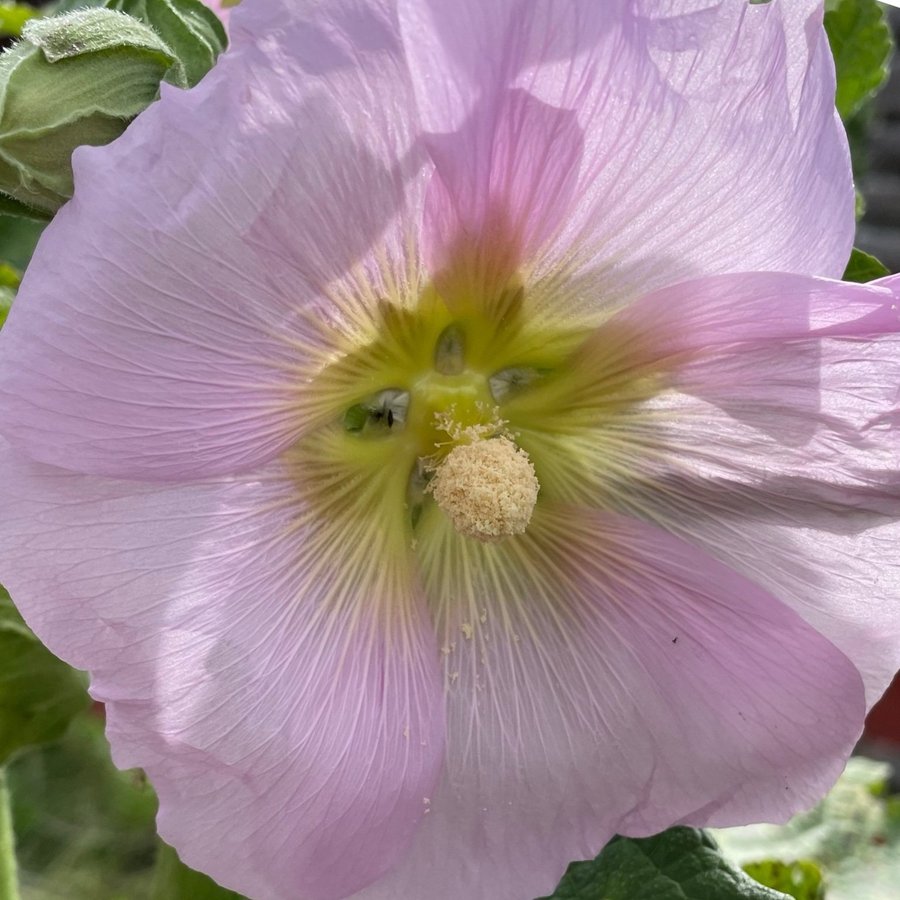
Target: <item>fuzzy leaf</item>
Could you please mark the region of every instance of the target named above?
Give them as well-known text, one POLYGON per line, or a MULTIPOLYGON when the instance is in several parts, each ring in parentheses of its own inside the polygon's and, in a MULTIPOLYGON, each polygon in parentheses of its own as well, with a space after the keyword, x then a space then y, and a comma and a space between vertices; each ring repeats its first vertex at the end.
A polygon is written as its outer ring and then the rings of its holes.
POLYGON ((172 49, 184 70, 188 86, 193 86, 208 72, 228 43, 224 27, 216 14, 200 0, 107 0, 107 8, 120 10, 151 26, 172 49))
POLYGON ((125 51, 131 49, 143 51, 163 64, 168 68, 174 61, 172 52, 153 30, 135 19, 112 10, 94 9, 83 9, 61 16, 35 20, 25 27, 23 36, 30 43, 41 48, 47 61, 51 63, 104 51, 125 51))
POLYGON ((33 20, 25 26, 22 40, 0 57, 0 190, 27 206, 39 208, 49 216, 71 197, 73 188, 71 162, 72 151, 80 145, 103 145, 121 135, 130 120, 158 97, 160 81, 170 76, 186 84, 180 63, 151 27, 123 14, 105 9, 86 9, 55 17, 33 20))
POLYGON ((788 896, 760 885, 723 858, 712 838, 703 831, 677 826, 653 837, 644 839, 614 838, 593 861, 572 863, 550 900, 789 900, 788 896))
POLYGON ((46 224, 52 217, 49 212, 28 205, 6 194, 0 193, 0 215, 5 216, 12 216, 46 224))
POLYGON ((828 4, 825 15, 825 26, 834 56, 837 75, 836 106, 844 120, 857 112, 868 98, 881 86, 887 74, 887 64, 892 48, 892 38, 883 9, 876 0, 837 0, 828 4))

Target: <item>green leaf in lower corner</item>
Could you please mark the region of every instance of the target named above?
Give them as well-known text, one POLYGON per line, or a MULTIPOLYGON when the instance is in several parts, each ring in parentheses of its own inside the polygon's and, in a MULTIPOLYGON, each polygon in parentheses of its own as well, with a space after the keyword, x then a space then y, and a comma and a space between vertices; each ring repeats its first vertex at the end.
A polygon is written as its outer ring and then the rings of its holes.
POLYGON ((815 863, 805 860, 788 863, 770 860, 762 862, 745 865, 743 870, 755 880, 766 886, 782 892, 795 900, 823 900, 826 896, 821 870, 815 863))
POLYGON ((593 861, 572 863, 552 897, 543 900, 789 900, 789 896, 761 885, 722 857, 714 840, 703 831, 679 826, 650 838, 636 839, 618 837, 613 839, 593 861))
POLYGON ((887 74, 887 64, 892 48, 892 39, 883 9, 876 0, 829 0, 826 6, 825 26, 834 56, 837 76, 836 106, 843 119, 852 116, 881 85, 887 74))
POLYGON ((844 281, 860 283, 866 283, 890 275, 889 269, 875 257, 854 247, 843 277, 844 281))
POLYGON ((728 858, 746 867, 754 863, 774 859, 786 861, 811 860, 821 869, 827 900, 897 900, 900 894, 900 803, 897 797, 887 795, 891 766, 855 756, 833 789, 820 804, 811 811, 800 814, 785 825, 755 825, 719 830, 715 834, 728 858))
POLYGON ((181 862, 175 850, 170 846, 160 841, 150 900, 245 900, 241 895, 221 887, 209 877, 188 867, 181 862))
POLYGON ((61 736, 74 716, 84 709, 89 702, 81 676, 47 650, 24 623, 4 590, 0 587, 0 765, 4 765, 14 753, 25 747, 54 740, 61 736))

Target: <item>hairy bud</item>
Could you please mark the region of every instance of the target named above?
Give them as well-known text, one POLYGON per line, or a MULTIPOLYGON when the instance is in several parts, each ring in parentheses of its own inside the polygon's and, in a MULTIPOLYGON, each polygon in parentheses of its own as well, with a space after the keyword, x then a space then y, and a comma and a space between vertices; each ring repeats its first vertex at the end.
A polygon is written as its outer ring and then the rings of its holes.
POLYGON ((122 133, 129 121, 157 97, 160 83, 170 70, 180 66, 174 54, 149 27, 124 14, 104 9, 85 9, 64 16, 30 21, 25 27, 22 40, 0 57, 0 190, 27 205, 51 213, 71 197, 72 188, 71 152, 81 144, 105 145, 122 133))

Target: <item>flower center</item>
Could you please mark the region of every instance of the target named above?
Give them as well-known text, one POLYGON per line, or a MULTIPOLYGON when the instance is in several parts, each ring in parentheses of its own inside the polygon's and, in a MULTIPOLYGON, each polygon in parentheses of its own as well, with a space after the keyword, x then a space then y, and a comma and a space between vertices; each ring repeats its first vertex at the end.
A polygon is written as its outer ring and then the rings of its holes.
POLYGON ((539 491, 539 485, 534 468, 527 454, 505 435, 488 439, 476 438, 473 442, 456 445, 439 465, 427 489, 460 534, 485 542, 495 542, 507 537, 524 533, 531 519, 539 491))
MULTIPOLYGON (((386 302, 377 309, 379 320, 371 342, 352 346, 318 375, 311 415, 321 415, 329 446, 308 450, 329 470, 323 484, 323 503, 329 503, 330 492, 342 485, 359 515, 364 508, 409 547, 433 531, 433 523, 442 519, 462 536, 490 543, 524 533, 531 523, 539 494, 543 502, 572 502, 597 489, 607 455, 615 460, 617 434, 603 431, 621 407, 629 408, 653 390, 623 390, 620 358, 630 345, 619 334, 595 347, 594 331, 572 324, 525 317, 522 303, 505 304, 502 316, 491 316, 474 308, 449 308, 432 290, 426 289, 412 308, 386 302)), ((306 462, 304 477, 312 470, 306 462)))

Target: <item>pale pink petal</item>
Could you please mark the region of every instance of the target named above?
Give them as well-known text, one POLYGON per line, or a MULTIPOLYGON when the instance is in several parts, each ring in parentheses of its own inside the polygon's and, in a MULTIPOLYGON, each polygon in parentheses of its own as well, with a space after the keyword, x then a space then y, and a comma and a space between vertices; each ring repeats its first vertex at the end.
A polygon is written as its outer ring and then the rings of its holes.
POLYGON ((521 89, 505 92, 494 109, 477 108, 458 134, 432 136, 425 142, 436 167, 426 200, 422 248, 442 294, 451 306, 467 301, 478 290, 491 296, 500 295, 511 277, 560 228, 565 214, 570 211, 583 149, 583 134, 573 112, 548 106, 521 89))
POLYGON ((166 489, 77 475, 31 462, 4 446, 0 540, 3 580, 28 622, 56 654, 91 673, 91 694, 107 704, 109 737, 118 766, 143 766, 160 796, 159 830, 186 862, 234 889, 265 900, 338 900, 377 878, 406 853, 438 776, 443 752, 444 711, 432 627, 402 568, 392 565, 377 531, 344 522, 341 542, 296 496, 297 488, 273 465, 256 476, 166 489))
POLYGON ((643 299, 614 320, 664 366, 671 366, 668 389, 633 412, 620 464, 630 474, 606 494, 622 509, 649 518, 696 542, 791 605, 839 646, 865 674, 870 704, 878 698, 900 666, 900 618, 895 611, 900 580, 900 328, 900 278, 865 287, 775 274, 720 277, 681 285, 643 299))
POLYGON ((308 383, 326 358, 371 332, 379 298, 401 302, 413 291, 408 232, 419 223, 420 205, 410 111, 413 103, 395 27, 369 8, 370 27, 348 15, 357 4, 340 1, 307 15, 296 4, 270 4, 280 10, 279 28, 252 41, 244 34, 196 90, 170 90, 134 122, 121 139, 104 148, 82 148, 74 155, 76 197, 59 213, 40 243, 0 342, 0 431, 19 448, 41 461, 89 473, 160 480, 248 470, 278 453, 323 416, 339 416, 344 410, 322 410, 308 383))
POLYGON ((495 221, 509 220, 509 234, 499 234, 500 253, 524 231, 545 244, 542 259, 528 261, 536 283, 549 279, 533 299, 584 311, 618 302, 688 277, 726 271, 777 270, 835 276, 842 274, 854 234, 854 198, 845 137, 834 110, 834 75, 819 2, 755 5, 730 1, 684 4, 645 0, 631 4, 585 0, 465 0, 450 4, 435 0, 400 0, 401 24, 424 126, 429 130, 436 169, 426 241, 432 266, 441 269, 461 238, 448 238, 445 225, 456 215, 459 230, 468 238, 472 214, 488 203, 495 221), (516 184, 530 179, 532 192, 512 202, 501 186, 516 184), (533 177, 540 157, 556 154, 541 179, 533 177), (510 152, 503 149, 511 132, 519 138, 510 152), (473 184, 483 188, 477 200, 468 193, 473 184), (542 115, 514 113, 531 105, 542 115))
POLYGON ((760 819, 782 819, 816 801, 837 777, 863 723, 863 685, 853 665, 829 642, 770 594, 696 549, 652 527, 619 516, 545 508, 526 536, 487 548, 457 537, 440 521, 427 522, 422 546, 443 642, 449 707, 447 769, 408 859, 385 880, 353 900, 390 900, 426 897, 433 900, 520 900, 550 893, 570 860, 594 856, 615 831, 642 836, 674 824, 723 825, 760 819))

